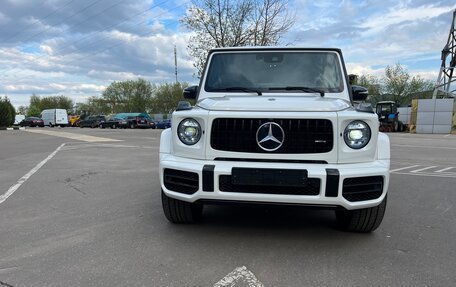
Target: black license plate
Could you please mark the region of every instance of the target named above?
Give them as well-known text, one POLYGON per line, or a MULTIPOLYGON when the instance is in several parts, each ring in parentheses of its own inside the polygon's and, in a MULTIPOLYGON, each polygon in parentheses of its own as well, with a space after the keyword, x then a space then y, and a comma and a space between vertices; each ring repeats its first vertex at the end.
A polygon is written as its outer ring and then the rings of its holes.
POLYGON ((232 175, 231 180, 233 185, 239 185, 274 186, 306 186, 308 174, 307 170, 274 169, 267 169, 245 168, 232 168, 232 175))

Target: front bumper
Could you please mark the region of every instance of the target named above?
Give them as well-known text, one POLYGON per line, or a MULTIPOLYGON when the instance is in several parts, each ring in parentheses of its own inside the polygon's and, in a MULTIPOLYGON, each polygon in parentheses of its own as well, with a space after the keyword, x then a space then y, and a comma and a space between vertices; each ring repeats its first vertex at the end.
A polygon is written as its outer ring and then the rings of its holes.
MULTIPOLYGON (((221 201, 252 202, 286 204, 310 205, 330 207, 342 207, 348 210, 372 207, 380 204, 387 192, 389 181, 389 174, 390 160, 378 160, 366 163, 346 164, 335 164, 259 162, 221 161, 200 160, 177 157, 171 154, 160 153, 160 178, 161 188, 167 196, 188 202, 205 201, 221 201), (252 190, 239 192, 235 190, 226 191, 226 176, 232 175, 232 168, 276 169, 285 170, 306 170, 308 179, 319 182, 316 192, 309 195, 295 193, 291 194, 276 193, 274 192, 262 193, 262 187, 252 186, 252 190), (189 192, 184 187, 184 191, 169 184, 165 180, 165 170, 179 172, 181 171, 194 174, 193 182, 196 182, 193 190, 189 192), (374 185, 379 189, 374 197, 363 201, 363 196, 358 197, 354 202, 353 198, 347 196, 348 184, 350 184, 351 191, 363 189, 363 182, 374 178, 382 181, 381 185, 374 185)), ((369 188, 375 186, 370 183, 369 188)), ((180 175, 176 175, 178 179, 180 175)))

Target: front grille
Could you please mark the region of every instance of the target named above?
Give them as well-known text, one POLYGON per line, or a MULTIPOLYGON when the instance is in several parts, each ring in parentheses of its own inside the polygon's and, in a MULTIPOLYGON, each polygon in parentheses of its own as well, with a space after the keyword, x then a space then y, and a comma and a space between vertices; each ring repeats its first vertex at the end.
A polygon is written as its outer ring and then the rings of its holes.
POLYGON ((190 172, 172 169, 164 169, 164 184, 166 188, 172 191, 187 194, 192 194, 196 192, 199 188, 199 177, 197 173, 190 172))
POLYGON ((211 139, 211 147, 216 150, 235 152, 256 153, 302 154, 323 153, 331 151, 333 147, 333 129, 331 121, 326 119, 251 119, 217 118, 212 122, 211 139), (256 137, 258 128, 263 124, 268 122, 274 122, 280 125, 284 132, 284 136, 283 145, 275 151, 265 151, 258 145, 256 137))
POLYGON ((316 178, 307 178, 307 185, 298 187, 296 186, 283 186, 245 185, 236 185, 232 184, 232 175, 219 175, 219 187, 220 191, 226 192, 247 193, 273 194, 290 195, 318 195, 320 191, 320 179, 316 178))
POLYGON ((383 176, 370 176, 368 177, 346 178, 343 182, 343 190, 342 194, 344 198, 351 202, 363 201, 376 199, 380 197, 383 191, 383 176))

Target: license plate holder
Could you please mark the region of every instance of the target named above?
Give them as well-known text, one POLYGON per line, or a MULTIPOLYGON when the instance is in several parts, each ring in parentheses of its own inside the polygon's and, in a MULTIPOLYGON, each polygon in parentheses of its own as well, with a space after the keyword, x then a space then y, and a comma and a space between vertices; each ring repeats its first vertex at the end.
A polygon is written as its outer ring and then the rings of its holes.
POLYGON ((250 168, 232 168, 232 173, 231 180, 233 185, 240 185, 263 186, 293 186, 302 187, 307 185, 308 171, 306 170, 278 169, 250 168))

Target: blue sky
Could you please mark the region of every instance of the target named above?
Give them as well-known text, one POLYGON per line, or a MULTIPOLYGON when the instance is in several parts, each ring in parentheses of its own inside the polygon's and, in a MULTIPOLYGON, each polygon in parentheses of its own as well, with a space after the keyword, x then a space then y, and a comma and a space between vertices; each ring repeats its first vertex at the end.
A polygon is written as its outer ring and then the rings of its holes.
MULTIPOLYGON (((187 53, 187 45, 191 32, 180 25, 179 20, 185 13, 191 2, 183 0, 33 0, 0 0, 0 96, 7 95, 15 106, 27 105, 33 93, 41 96, 64 95, 71 97, 75 102, 82 102, 90 96, 99 96, 111 82, 142 77, 156 84, 174 81, 174 62, 173 49, 175 44, 178 52, 178 80, 197 83, 194 73, 193 60, 187 53)), ((426 0, 410 1, 376 1, 372 0, 358 1, 323 1, 289 0, 289 11, 296 14, 296 23, 283 37, 282 44, 287 45, 311 47, 336 47, 342 49, 349 73, 383 76, 385 66, 400 63, 405 65, 411 74, 435 81, 439 72, 441 51, 446 43, 453 13, 456 6, 454 1, 430 1, 426 0)))

